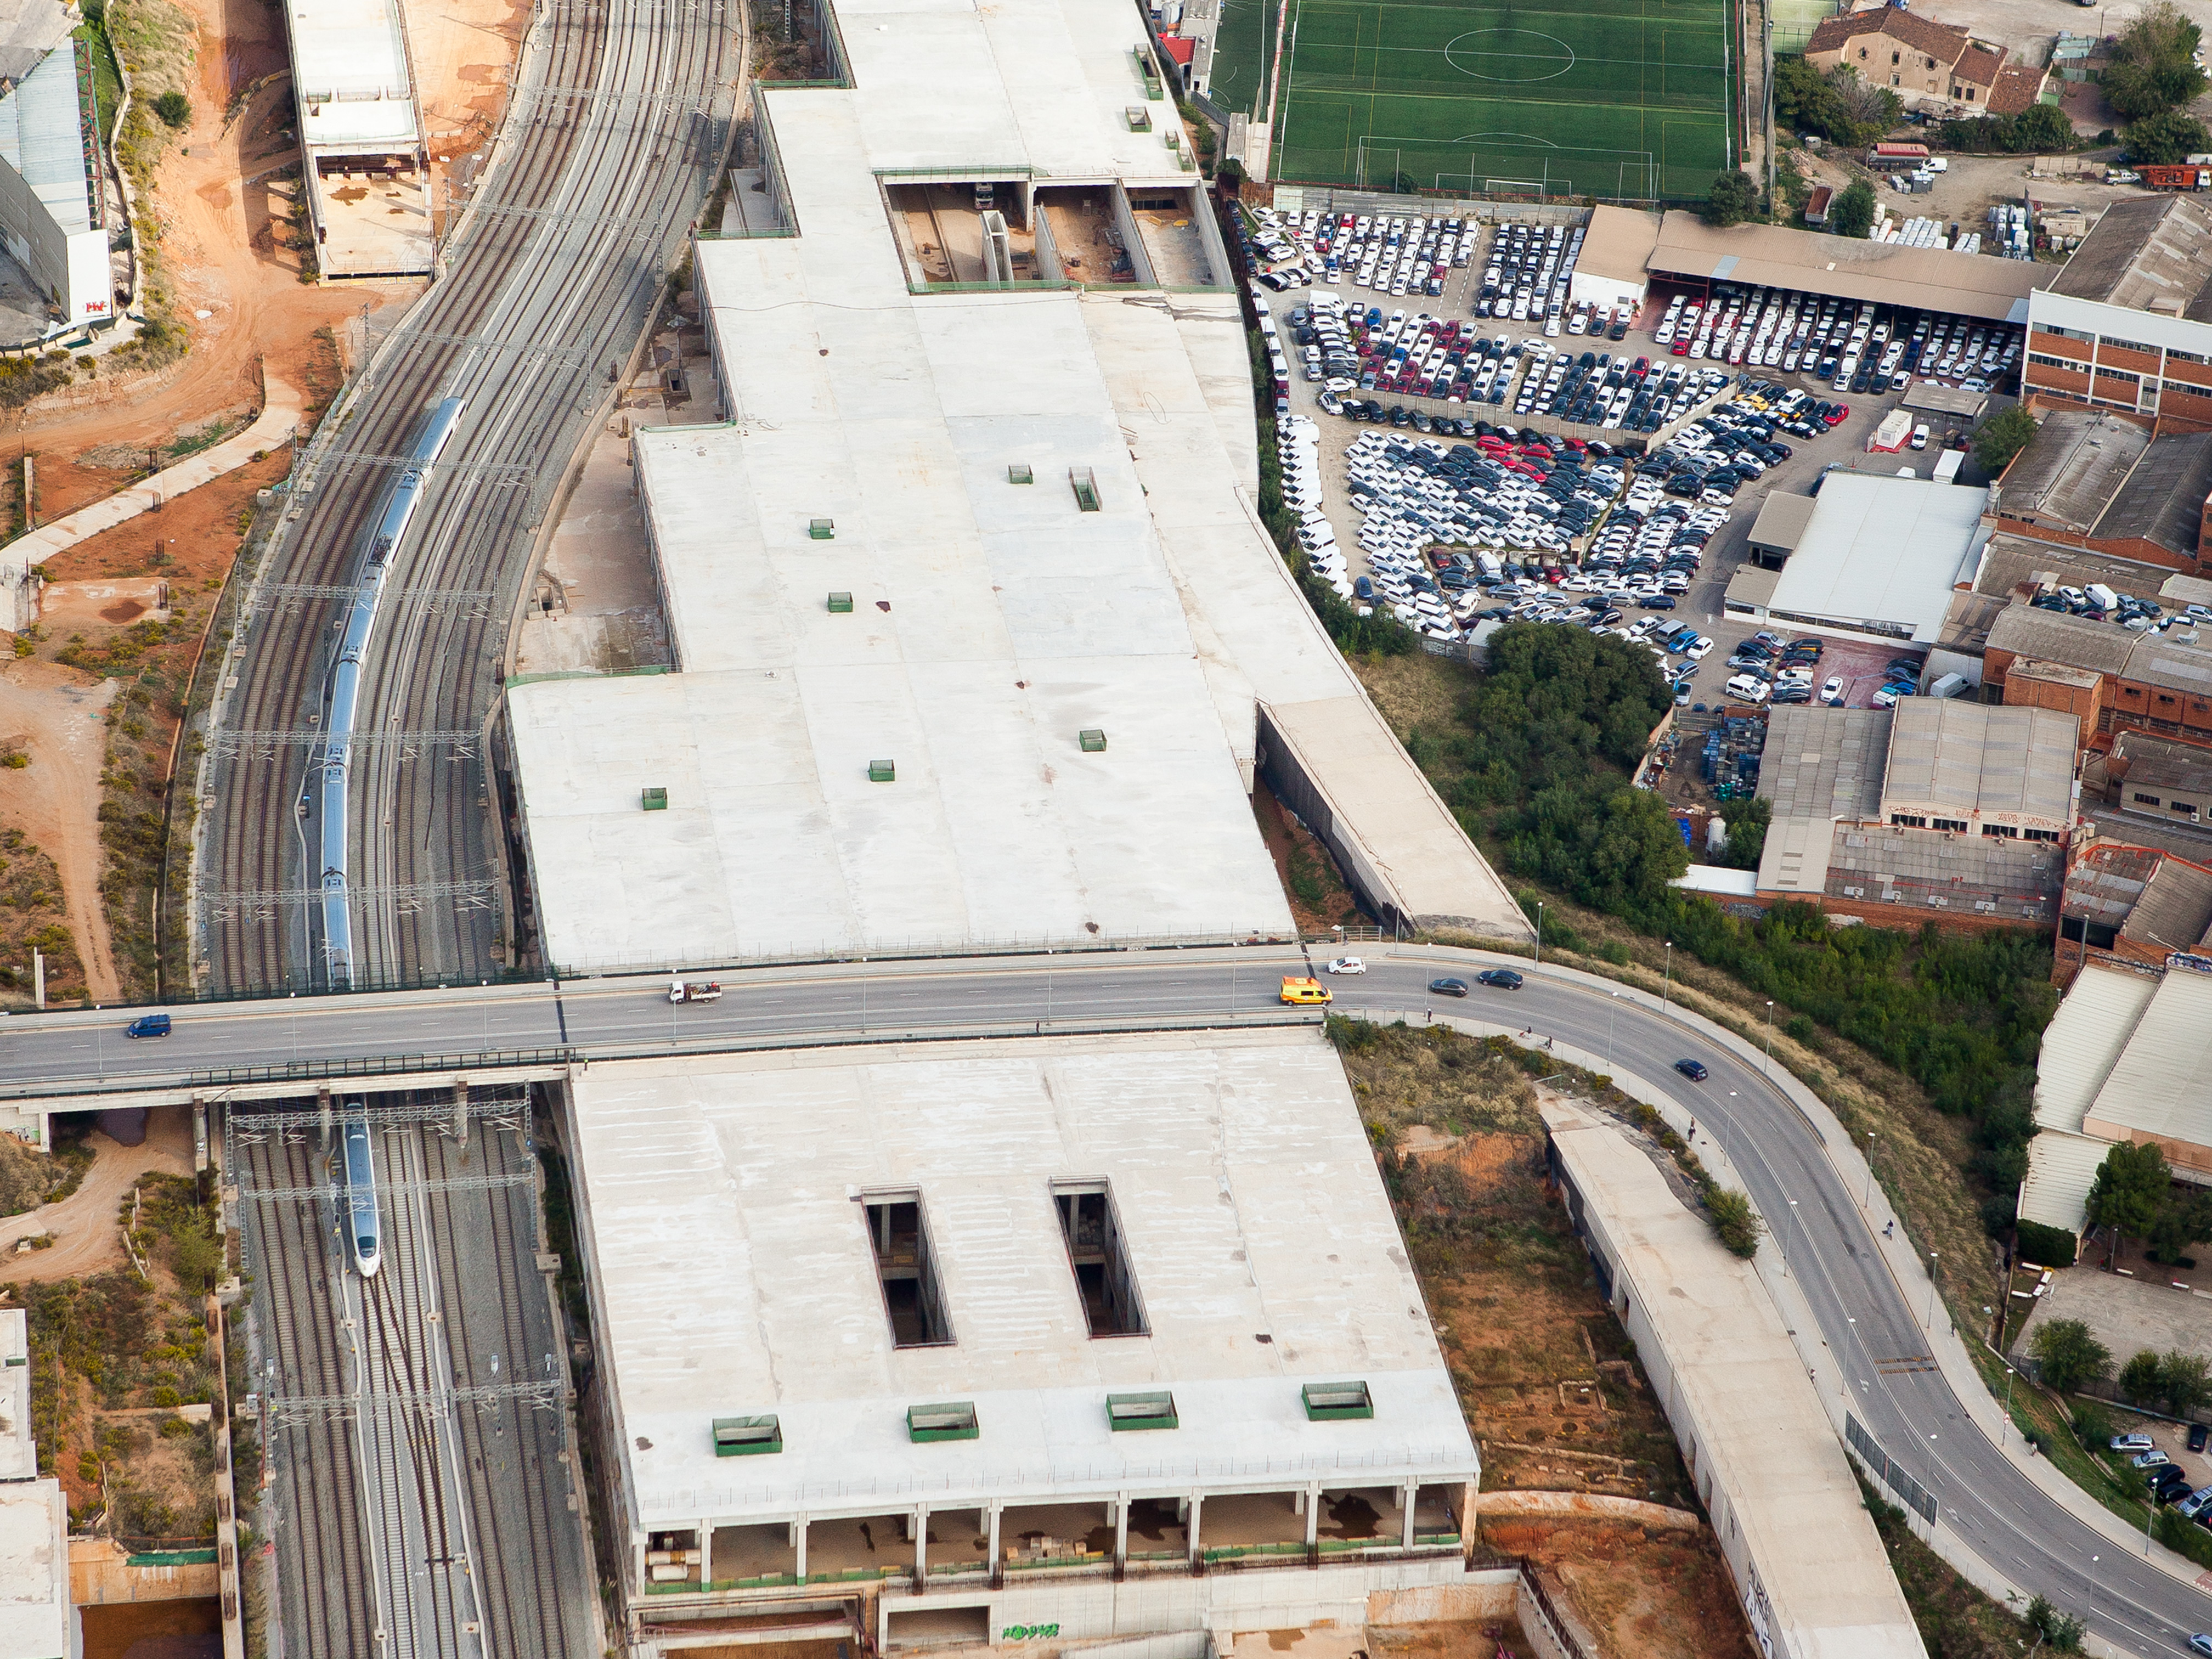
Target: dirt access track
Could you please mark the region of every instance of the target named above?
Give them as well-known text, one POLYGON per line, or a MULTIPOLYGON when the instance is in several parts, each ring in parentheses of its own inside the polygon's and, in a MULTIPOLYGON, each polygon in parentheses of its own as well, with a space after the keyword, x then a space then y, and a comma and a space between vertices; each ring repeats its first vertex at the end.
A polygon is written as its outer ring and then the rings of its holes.
POLYGON ((135 1182, 150 1172, 191 1176, 193 1170, 193 1139, 190 1107, 176 1106, 151 1109, 143 1145, 125 1148, 95 1127, 87 1139, 94 1159, 75 1193, 54 1203, 0 1221, 0 1280, 21 1284, 91 1276, 126 1262, 118 1218, 135 1182), (16 1241, 51 1234, 56 1241, 50 1248, 17 1254, 16 1241))

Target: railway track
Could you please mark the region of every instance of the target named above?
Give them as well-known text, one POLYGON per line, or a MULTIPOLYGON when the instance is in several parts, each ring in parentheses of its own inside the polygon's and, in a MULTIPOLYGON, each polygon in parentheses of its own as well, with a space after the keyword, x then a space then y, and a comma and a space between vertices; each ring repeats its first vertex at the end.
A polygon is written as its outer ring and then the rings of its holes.
MULTIPOLYGON (((359 729, 479 729, 497 693, 507 629, 538 525, 615 362, 626 356, 649 314, 665 253, 708 187, 728 137, 738 35, 733 0, 541 0, 496 161, 446 250, 446 272, 384 344, 308 447, 262 583, 284 589, 347 586, 356 571, 365 529, 394 476, 390 467, 435 398, 462 397, 469 406, 397 561, 398 579, 412 594, 468 593, 471 604, 400 603, 364 664, 359 729)), ((429 762, 384 744, 358 769, 351 836, 360 987, 490 974, 500 913, 488 903, 455 903, 449 890, 497 878, 494 785, 481 750, 465 760, 429 762)), ((311 906, 298 902, 228 902, 228 894, 301 894, 317 884, 300 805, 309 750, 216 747, 206 784, 215 800, 198 844, 195 941, 216 994, 312 988, 319 981, 311 906)), ((240 636, 213 720, 217 727, 273 732, 318 724, 340 600, 257 611, 240 636)))

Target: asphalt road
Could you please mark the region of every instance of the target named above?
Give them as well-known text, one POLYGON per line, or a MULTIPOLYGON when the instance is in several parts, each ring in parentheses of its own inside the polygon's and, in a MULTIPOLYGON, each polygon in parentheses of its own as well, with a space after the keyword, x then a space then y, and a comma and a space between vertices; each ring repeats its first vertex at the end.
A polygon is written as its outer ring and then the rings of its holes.
MULTIPOLYGON (((1938 1495, 1941 1522, 2010 1582, 2087 1618, 2094 1632, 2129 1654, 2178 1653, 2190 1632, 2212 1627, 2212 1597, 2172 1578, 2058 1507, 1974 1425, 1929 1355, 1927 1281, 1900 1284, 1878 1253, 1858 1201, 1797 1109, 1759 1072, 1682 1018, 1564 978, 1534 977, 1520 994, 1481 990, 1464 1001, 1430 996, 1425 988, 1442 959, 1468 975, 1478 957, 1377 948, 1364 976, 1333 980, 1338 1011, 1443 1009, 1557 1037, 1675 1093, 1727 1153, 1774 1230, 1785 1233, 1789 1262, 1843 1377, 1823 1367, 1819 1387, 1848 1386, 1854 1412, 1882 1446, 1938 1495), (1674 1061, 1693 1056, 1711 1069, 1700 1085, 1674 1074, 1674 1061)), ((671 1006, 661 980, 611 981, 179 1009, 169 1039, 126 1042, 123 1012, 17 1017, 0 1026, 0 1097, 31 1092, 37 1083, 152 1076, 191 1067, 281 1063, 297 1054, 327 1058, 571 1047, 597 1059, 810 1036, 926 1034, 953 1026, 1052 1029, 1099 1022, 1277 1013, 1277 976, 1299 962, 1292 951, 1273 947, 988 960, 727 971, 720 1002, 671 1006)))

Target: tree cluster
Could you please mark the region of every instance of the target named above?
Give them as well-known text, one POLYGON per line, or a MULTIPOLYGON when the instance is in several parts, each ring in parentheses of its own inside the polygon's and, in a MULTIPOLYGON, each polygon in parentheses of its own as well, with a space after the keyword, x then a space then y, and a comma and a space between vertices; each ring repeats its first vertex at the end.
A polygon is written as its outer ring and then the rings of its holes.
POLYGON ((2099 79, 2106 100, 2126 121, 2136 122, 2190 105, 2206 90, 2207 76, 2193 60, 2202 39, 2201 29, 2168 0, 2157 0, 2119 34, 2099 79))
POLYGON ((2177 1189, 2161 1150, 2154 1143, 2114 1145, 2098 1169, 2087 1203, 2087 1214, 2093 1224, 2112 1230, 2114 1255, 2121 1242, 2130 1237, 2144 1238, 2154 1259, 2170 1265, 2179 1264, 2189 1246, 2212 1240, 2212 1194, 2200 1188, 2177 1189))
POLYGON ((2071 124, 2059 107, 2039 102, 2015 115, 1988 115, 1943 122, 1939 129, 1941 143, 1946 149, 1979 153, 2048 153, 2071 150, 2078 141, 2071 124))
POLYGON ((1778 124, 1855 149, 1870 144, 1896 125, 1903 113, 1903 103, 1894 91, 1864 82, 1849 65, 1841 65, 1824 74, 1801 57, 1778 57, 1774 61, 1776 118, 1778 124))
POLYGON ((1984 470, 1995 477, 2035 435, 2038 422, 2025 407, 2015 404, 1992 416, 1976 430, 1972 440, 1975 457, 1984 470))
POLYGON ((1869 237, 1876 215, 1876 200, 1871 185, 1863 179, 1855 181, 1832 199, 1826 228, 1830 234, 1862 239, 1869 237))
POLYGON ((1741 170, 1729 170, 1716 176, 1701 216, 1708 224, 1723 228, 1758 216, 1761 206, 1760 193, 1755 183, 1741 170))
POLYGON ((2170 165, 2185 161, 2188 156, 2212 150, 2212 137, 2203 123, 2183 110, 2176 109, 2155 112, 2126 129, 2128 160, 2138 165, 2170 165))
POLYGON ((2143 1348, 2132 1357, 2121 1370, 2118 1382, 2122 1392, 2138 1404, 2161 1403, 2168 1415, 2185 1419, 2212 1401, 2212 1364, 2198 1355, 2170 1349, 2162 1352, 2143 1348))

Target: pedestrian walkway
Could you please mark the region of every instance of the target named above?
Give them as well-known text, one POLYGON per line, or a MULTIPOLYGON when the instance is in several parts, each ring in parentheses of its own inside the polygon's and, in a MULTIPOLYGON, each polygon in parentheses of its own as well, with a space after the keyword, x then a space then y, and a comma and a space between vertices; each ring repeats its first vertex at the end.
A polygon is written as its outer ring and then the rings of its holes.
POLYGON ((15 609, 24 610, 33 602, 26 573, 52 556, 216 479, 290 441, 306 411, 301 391, 264 372, 264 404, 260 416, 245 430, 91 505, 27 533, 0 549, 0 627, 18 631, 35 619, 33 615, 5 615, 7 595, 22 594, 15 609))

